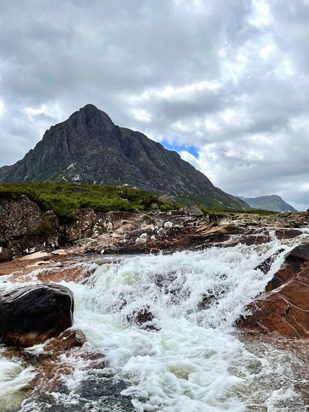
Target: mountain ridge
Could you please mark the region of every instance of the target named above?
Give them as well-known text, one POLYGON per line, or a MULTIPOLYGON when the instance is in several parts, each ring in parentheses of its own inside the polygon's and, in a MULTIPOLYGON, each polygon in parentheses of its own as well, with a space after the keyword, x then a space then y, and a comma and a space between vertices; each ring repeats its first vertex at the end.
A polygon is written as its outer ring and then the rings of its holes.
POLYGON ((262 209, 270 211, 285 212, 296 211, 296 209, 282 199, 280 196, 276 195, 264 195, 266 196, 262 196, 250 198, 244 197, 240 197, 240 199, 246 202, 249 206, 253 208, 262 209))
POLYGON ((166 149, 159 143, 153 141, 142 133, 115 125, 107 114, 98 109, 93 105, 89 104, 74 113, 65 121, 53 126, 44 133, 42 140, 21 159, 13 165, 0 168, 0 182, 7 182, 60 181, 87 183, 127 184, 160 194, 166 193, 176 197, 182 202, 194 202, 213 208, 244 209, 248 208, 245 203, 215 187, 208 178, 186 161, 182 160, 178 153, 166 149))

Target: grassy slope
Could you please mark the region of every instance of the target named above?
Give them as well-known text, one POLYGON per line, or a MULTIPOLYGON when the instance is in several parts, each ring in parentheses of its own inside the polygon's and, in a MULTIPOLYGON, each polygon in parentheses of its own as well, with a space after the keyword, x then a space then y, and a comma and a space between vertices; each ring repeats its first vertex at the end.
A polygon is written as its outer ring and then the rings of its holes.
MULTIPOLYGON (((168 210, 170 205, 158 200, 157 195, 138 189, 134 189, 130 187, 121 187, 106 185, 77 184, 53 182, 38 182, 36 183, 26 183, 0 184, 0 197, 6 197, 13 198, 24 194, 39 205, 42 210, 52 210, 55 212, 62 223, 68 223, 73 221, 76 211, 82 208, 91 208, 97 211, 107 212, 108 211, 132 211, 137 209, 141 211, 149 211, 151 204, 155 202, 159 204, 161 210, 168 210)), ((248 210, 232 210, 223 206, 211 208, 206 208, 200 205, 204 213, 218 213, 226 211, 230 212, 271 214, 272 212, 254 209, 248 210)))
POLYGON ((28 183, 0 184, 0 197, 16 197, 23 194, 28 196, 32 200, 38 204, 42 210, 53 210, 63 222, 73 219, 77 210, 83 208, 91 208, 97 211, 107 212, 108 211, 132 211, 135 209, 142 211, 146 211, 150 209, 150 205, 154 202, 158 202, 162 211, 168 209, 168 205, 158 200, 157 196, 142 190, 128 187, 118 187, 107 185, 93 185, 43 182, 45 183, 28 183))

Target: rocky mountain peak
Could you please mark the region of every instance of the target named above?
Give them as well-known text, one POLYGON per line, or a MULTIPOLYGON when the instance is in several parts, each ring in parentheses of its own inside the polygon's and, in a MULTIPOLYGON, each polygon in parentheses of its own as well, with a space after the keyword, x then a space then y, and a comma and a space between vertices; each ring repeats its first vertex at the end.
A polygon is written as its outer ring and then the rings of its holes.
POLYGON ((242 201, 231 196, 214 187, 207 177, 197 170, 189 163, 181 159, 177 153, 166 149, 161 145, 149 139, 141 133, 128 129, 119 127, 114 124, 108 115, 91 104, 87 105, 75 112, 65 121, 50 128, 44 135, 42 140, 21 160, 14 165, 4 168, 0 168, 0 182, 41 181, 53 181, 57 180, 69 182, 91 183, 128 184, 159 194, 166 194, 177 197, 184 203, 192 202, 214 208, 233 208, 242 209, 248 207, 242 201))
POLYGON ((70 126, 78 130, 81 127, 89 129, 99 129, 105 133, 110 133, 115 126, 109 116, 104 112, 98 109, 95 105, 88 104, 72 114, 67 121, 61 123, 66 126, 70 126))

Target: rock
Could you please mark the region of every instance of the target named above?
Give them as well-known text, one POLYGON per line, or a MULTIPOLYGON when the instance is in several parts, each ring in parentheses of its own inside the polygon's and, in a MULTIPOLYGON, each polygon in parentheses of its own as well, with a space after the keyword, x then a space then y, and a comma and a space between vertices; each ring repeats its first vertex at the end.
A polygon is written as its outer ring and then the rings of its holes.
POLYGON ((203 216, 203 212, 201 210, 197 205, 191 205, 183 208, 183 212, 188 215, 191 216, 198 217, 203 216))
POLYGON ((278 251, 266 259, 254 269, 260 269, 264 274, 267 274, 271 268, 271 267, 275 260, 278 255, 283 252, 283 249, 279 249, 278 251))
POLYGON ((159 203, 155 202, 153 202, 154 203, 151 203, 150 208, 153 212, 153 210, 158 210, 160 206, 159 203))
POLYGON ((27 196, 22 195, 18 199, 4 198, 0 198, 0 232, 1 240, 14 236, 21 236, 36 233, 40 230, 41 220, 41 211, 37 204, 29 200, 27 196))
POLYGON ((150 311, 148 306, 144 307, 139 309, 140 310, 134 311, 131 316, 130 314, 128 317, 128 321, 134 322, 137 325, 147 330, 157 330, 154 324, 153 325, 154 315, 150 311))
POLYGON ((304 263, 309 261, 309 244, 306 244, 295 247, 287 256, 286 259, 286 263, 293 264, 293 266, 298 268, 304 263))
POLYGON ((71 291, 67 288, 63 286, 52 284, 41 284, 22 287, 9 292, 5 293, 0 296, 0 332, 3 344, 25 347, 44 342, 46 339, 57 336, 72 325, 73 321, 73 296, 71 291))
POLYGON ((39 206, 24 195, 22 195, 17 198, 3 197, 0 198, 0 261, 4 261, 9 260, 16 256, 31 253, 39 249, 46 248, 53 248, 58 245, 59 232, 58 234, 59 224, 57 217, 54 212, 50 211, 44 212, 40 210, 39 206))
POLYGON ((276 237, 280 240, 287 239, 291 239, 301 235, 303 233, 299 230, 295 229, 277 229, 275 233, 276 237))
POLYGON ((246 235, 242 236, 239 240, 239 243, 247 245, 247 246, 258 245, 270 242, 271 240, 271 238, 269 234, 267 233, 260 233, 262 234, 246 235))
POLYGON ((176 207, 177 204, 175 198, 167 194, 160 195, 158 199, 162 202, 167 203, 174 207, 176 207))
POLYGON ((4 247, 0 247, 0 262, 10 261, 13 257, 13 253, 11 249, 4 247))
POLYGON ((50 352, 54 354, 57 353, 62 353, 69 350, 77 347, 81 347, 86 342, 86 338, 84 334, 81 330, 76 330, 70 329, 63 332, 57 337, 52 339, 46 344, 44 348, 44 352, 50 352))
POLYGON ((56 264, 48 269, 37 274, 36 278, 43 282, 62 282, 60 281, 71 282, 82 283, 86 282, 93 273, 94 273, 95 269, 93 268, 85 268, 83 264, 77 264, 73 265, 68 265, 68 267, 57 269, 56 264))
POLYGON ((263 294, 256 298, 254 302, 246 308, 252 313, 245 317, 241 317, 237 322, 238 326, 247 330, 266 333, 275 332, 286 337, 302 339, 309 339, 309 244, 305 244, 297 247, 286 256, 284 264, 267 285, 263 294))

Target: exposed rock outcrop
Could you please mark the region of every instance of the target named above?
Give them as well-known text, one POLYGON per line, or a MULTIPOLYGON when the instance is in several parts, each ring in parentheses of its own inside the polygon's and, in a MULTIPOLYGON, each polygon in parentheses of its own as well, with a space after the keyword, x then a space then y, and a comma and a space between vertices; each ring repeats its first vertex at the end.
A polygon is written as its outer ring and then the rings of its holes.
POLYGON ((271 332, 275 332, 290 338, 296 338, 309 339, 309 244, 305 244, 297 247, 287 255, 284 263, 281 268, 267 285, 264 293, 257 298, 247 309, 252 313, 248 317, 243 317, 237 322, 238 326, 247 330, 266 333, 271 332))
POLYGON ((74 305, 72 292, 67 288, 63 286, 53 284, 43 284, 39 285, 31 285, 19 288, 9 292, 0 295, 0 329, 1 339, 4 344, 22 347, 31 346, 35 344, 44 342, 46 339, 57 336, 72 325, 73 321, 73 307, 74 305))
POLYGON ((37 204, 27 197, 23 195, 15 199, 4 197, 0 198, 0 262, 12 259, 12 257, 34 252, 43 249, 54 248, 58 246, 59 234, 59 223, 56 215, 52 212, 42 212, 37 204))

